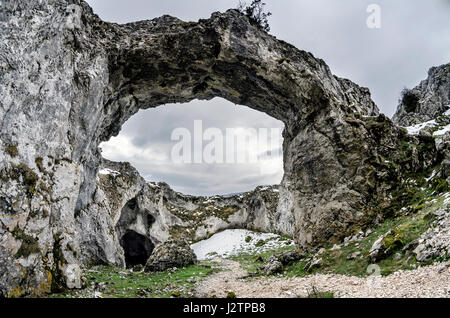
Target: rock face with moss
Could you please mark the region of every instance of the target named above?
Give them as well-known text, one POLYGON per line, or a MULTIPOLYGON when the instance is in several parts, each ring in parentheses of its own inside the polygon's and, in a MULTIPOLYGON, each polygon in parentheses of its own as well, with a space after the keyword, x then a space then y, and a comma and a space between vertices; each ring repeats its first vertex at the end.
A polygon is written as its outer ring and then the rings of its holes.
MULTIPOLYGON (((130 182, 126 174, 114 181, 98 174, 101 161, 98 145, 119 133, 122 124, 140 110, 170 103, 218 97, 261 111, 284 122, 284 177, 280 187, 274 220, 281 231, 293 231, 299 249, 311 249, 340 239, 382 217, 395 213, 402 202, 413 197, 413 187, 405 181, 412 174, 420 173, 436 163, 434 140, 418 137, 410 137, 379 112, 367 89, 333 75, 325 62, 262 31, 236 10, 212 14, 211 18, 194 23, 187 23, 169 16, 122 25, 102 22, 83 0, 51 0, 31 1, 1 1, 0 16, 0 207, 0 294, 8 296, 20 296, 81 287, 80 267, 93 262, 121 264, 125 261, 120 234, 123 229, 132 230, 143 237, 164 240, 169 230, 164 225, 174 223, 165 216, 184 222, 182 210, 177 206, 167 215, 163 213, 152 219, 150 206, 164 205, 164 201, 151 203, 148 194, 136 199, 136 191, 152 191, 150 187, 130 182), (107 195, 116 187, 126 190, 118 196, 107 195)), ((237 211, 233 205, 218 206, 217 219, 232 219, 237 211)), ((270 227, 271 219, 255 218, 254 227, 270 227)), ((150 248, 151 244, 140 244, 141 236, 134 235, 137 246, 150 248)), ((275 204, 254 211, 272 210, 275 204)), ((171 208, 172 203, 158 211, 171 208)))
POLYGON ((443 113, 450 109, 450 63, 436 67, 432 67, 428 72, 428 78, 423 81, 417 86, 411 90, 405 90, 393 119, 396 124, 403 126, 410 126, 434 119, 438 119, 443 113))

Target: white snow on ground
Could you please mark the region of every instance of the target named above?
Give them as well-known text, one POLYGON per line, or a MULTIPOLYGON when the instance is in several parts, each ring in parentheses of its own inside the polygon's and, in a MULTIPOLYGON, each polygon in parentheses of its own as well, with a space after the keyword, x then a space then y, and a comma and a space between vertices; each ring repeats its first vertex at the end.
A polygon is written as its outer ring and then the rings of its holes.
POLYGON ((231 230, 225 230, 212 236, 208 239, 192 244, 191 247, 199 260, 202 260, 219 256, 224 257, 234 256, 243 253, 250 252, 256 254, 268 250, 280 248, 280 247, 293 245, 293 240, 287 240, 276 234, 255 232, 241 229, 233 229, 231 230), (259 241, 264 240, 266 243, 261 246, 256 246, 259 241), (246 242, 246 237, 251 237, 251 242, 246 242))
POLYGON ((433 135, 436 136, 444 135, 446 132, 450 131, 450 125, 446 125, 448 126, 445 126, 441 129, 437 131, 435 131, 433 135))
POLYGON ((118 176, 119 174, 120 176, 120 172, 116 171, 106 168, 102 169, 98 172, 98 174, 107 175, 112 175, 114 177, 118 176))
POLYGON ((436 121, 435 120, 431 120, 429 121, 412 126, 404 127, 408 132, 408 134, 413 135, 418 135, 421 130, 426 127, 434 127, 438 125, 436 121))

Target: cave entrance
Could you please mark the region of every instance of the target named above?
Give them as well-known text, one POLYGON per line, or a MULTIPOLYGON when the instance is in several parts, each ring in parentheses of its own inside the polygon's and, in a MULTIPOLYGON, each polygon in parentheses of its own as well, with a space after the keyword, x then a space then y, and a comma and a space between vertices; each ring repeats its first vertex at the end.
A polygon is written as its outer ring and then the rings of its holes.
POLYGON ((101 144, 102 156, 109 160, 130 162, 148 182, 167 182, 173 190, 181 193, 199 196, 225 195, 250 191, 258 186, 280 184, 283 176, 283 135, 284 123, 263 112, 244 106, 234 104, 222 98, 217 97, 209 101, 197 100, 182 104, 169 104, 140 111, 129 119, 123 126, 118 136, 112 138, 107 142, 101 144))
POLYGON ((120 240, 120 243, 124 251, 125 260, 127 268, 133 267, 137 265, 145 265, 147 260, 151 254, 155 246, 151 240, 147 237, 132 230, 127 230, 120 240))

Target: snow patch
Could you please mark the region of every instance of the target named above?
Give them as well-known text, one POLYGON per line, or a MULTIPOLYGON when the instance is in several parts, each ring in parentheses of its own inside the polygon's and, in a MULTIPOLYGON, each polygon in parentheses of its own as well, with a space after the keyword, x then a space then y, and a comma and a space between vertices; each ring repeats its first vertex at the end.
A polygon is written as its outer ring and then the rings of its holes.
POLYGON ((434 136, 438 136, 443 135, 447 132, 450 131, 450 125, 447 125, 445 126, 439 130, 434 132, 433 135, 434 136))
POLYGON ((418 135, 420 131, 426 127, 434 127, 438 125, 436 121, 435 120, 431 120, 429 121, 412 126, 404 127, 408 132, 408 134, 413 135, 418 135))
POLYGON ((212 236, 208 239, 192 244, 191 247, 199 260, 202 260, 218 256, 223 257, 235 256, 244 253, 260 253, 267 250, 276 249, 282 247, 291 246, 295 243, 290 239, 286 239, 276 234, 268 233, 262 233, 241 229, 233 229, 229 230, 225 230, 212 236), (257 246, 259 241, 266 241, 261 246, 257 246), (251 238, 250 242, 246 242, 247 237, 251 238))
POLYGON ((118 176, 119 174, 120 176, 120 172, 106 168, 102 169, 98 172, 98 174, 105 175, 112 175, 114 177, 118 176))

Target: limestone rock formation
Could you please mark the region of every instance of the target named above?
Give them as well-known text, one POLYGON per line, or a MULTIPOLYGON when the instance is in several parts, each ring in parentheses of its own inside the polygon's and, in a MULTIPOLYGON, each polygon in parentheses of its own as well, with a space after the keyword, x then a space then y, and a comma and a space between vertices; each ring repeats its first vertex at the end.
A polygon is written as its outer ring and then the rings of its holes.
POLYGON ((252 191, 236 195, 204 197, 181 194, 172 190, 167 184, 146 182, 129 163, 118 163, 103 159, 96 179, 97 183, 94 199, 87 210, 83 210, 76 218, 77 231, 80 235, 80 258, 84 264, 100 264, 107 263, 122 266, 126 265, 132 267, 137 263, 127 261, 127 254, 131 253, 144 261, 137 262, 144 265, 153 247, 170 239, 183 239, 191 243, 206 238, 222 230, 232 228, 242 228, 264 232, 275 232, 293 236, 293 218, 287 223, 282 222, 288 218, 283 218, 278 214, 279 186, 261 186, 252 191))
POLYGON ((155 249, 153 253, 148 260, 143 271, 148 272, 157 272, 162 271, 173 268, 179 268, 187 266, 196 263, 196 257, 193 251, 189 245, 186 241, 178 240, 170 240, 166 242, 161 244, 155 249))
MULTIPOLYGON (((262 31, 236 10, 212 14, 211 18, 188 23, 169 16, 122 25, 102 22, 83 0, 7 0, 0 3, 0 224, 0 293, 6 296, 37 295, 66 288, 81 288, 80 268, 91 263, 109 263, 124 266, 126 259, 123 237, 128 229, 156 244, 168 239, 166 223, 173 224, 182 218, 171 213, 154 215, 146 205, 153 190, 139 181, 129 182, 135 176, 124 174, 114 180, 98 172, 102 161, 98 145, 118 133, 123 123, 139 110, 170 103, 218 97, 259 110, 284 122, 284 177, 280 186, 275 218, 281 232, 292 230, 299 249, 313 249, 321 245, 336 242, 381 217, 394 213, 411 192, 411 183, 404 181, 409 174, 425 170, 436 164, 434 139, 424 136, 409 136, 379 112, 367 89, 333 75, 325 62, 262 31), (107 195, 116 187, 123 189, 121 195, 107 195)), ((270 219, 256 218, 262 227, 270 223, 270 219)), ((147 253, 152 244, 142 243, 147 253)), ((260 211, 273 209, 265 205, 260 211)))
MULTIPOLYGON (((416 246, 413 251, 416 255, 416 259, 420 262, 427 262, 434 258, 439 257, 445 258, 446 255, 450 255, 450 210, 447 206, 438 210, 433 213, 434 220, 431 225, 428 231, 422 234, 418 240, 416 246)), ((446 202, 450 202, 450 195, 447 195, 446 202)))
POLYGON ((436 67, 432 67, 428 72, 428 78, 423 81, 417 86, 408 92, 407 97, 402 98, 393 119, 395 123, 401 126, 410 126, 438 118, 446 111, 450 109, 450 63, 436 67))
POLYGON ((402 247, 401 235, 393 230, 389 230, 389 231, 379 237, 373 244, 369 252, 369 256, 370 260, 374 263, 387 257, 393 253, 396 248, 402 247))

